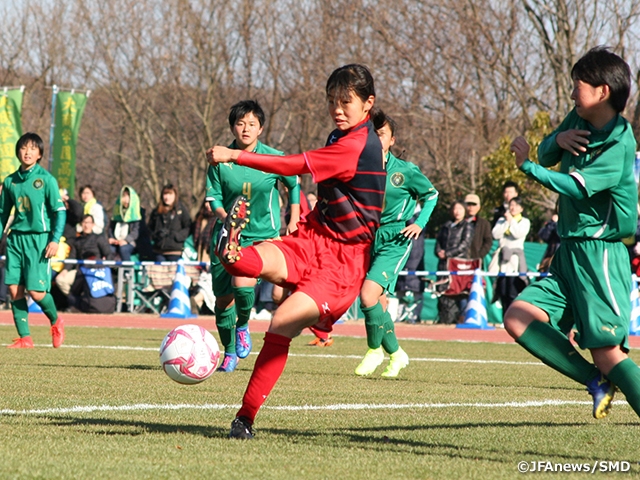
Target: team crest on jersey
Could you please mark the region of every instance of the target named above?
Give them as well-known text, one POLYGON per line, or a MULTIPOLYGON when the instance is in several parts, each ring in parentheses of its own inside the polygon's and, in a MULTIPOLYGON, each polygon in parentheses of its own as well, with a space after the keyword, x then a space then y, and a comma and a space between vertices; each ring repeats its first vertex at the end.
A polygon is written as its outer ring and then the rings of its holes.
POLYGON ((39 190, 40 189, 44 186, 44 183, 42 179, 38 178, 34 180, 33 185, 34 188, 39 190))
POLYGON ((403 185, 405 181, 405 176, 401 173, 397 172, 392 175, 390 179, 390 183, 395 187, 399 187, 403 185))

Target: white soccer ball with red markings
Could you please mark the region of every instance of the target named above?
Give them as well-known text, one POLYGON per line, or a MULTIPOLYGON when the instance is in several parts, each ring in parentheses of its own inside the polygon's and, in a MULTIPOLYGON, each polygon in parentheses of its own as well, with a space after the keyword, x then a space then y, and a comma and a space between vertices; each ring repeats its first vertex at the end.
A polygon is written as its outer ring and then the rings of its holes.
POLYGON ((220 356, 219 346, 215 338, 204 328, 197 325, 183 325, 172 330, 166 335, 160 346, 160 362, 165 373, 173 380, 182 384, 197 384, 208 378, 217 368, 220 356))

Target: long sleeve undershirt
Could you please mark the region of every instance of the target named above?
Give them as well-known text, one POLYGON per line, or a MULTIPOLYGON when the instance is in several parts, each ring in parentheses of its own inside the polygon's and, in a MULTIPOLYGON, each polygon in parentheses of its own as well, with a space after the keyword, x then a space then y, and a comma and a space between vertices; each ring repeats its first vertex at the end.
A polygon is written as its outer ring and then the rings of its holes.
POLYGON ((540 165, 534 163, 527 159, 520 168, 520 170, 554 192, 565 195, 577 200, 581 200, 587 198, 586 191, 575 178, 570 175, 546 169, 540 165))

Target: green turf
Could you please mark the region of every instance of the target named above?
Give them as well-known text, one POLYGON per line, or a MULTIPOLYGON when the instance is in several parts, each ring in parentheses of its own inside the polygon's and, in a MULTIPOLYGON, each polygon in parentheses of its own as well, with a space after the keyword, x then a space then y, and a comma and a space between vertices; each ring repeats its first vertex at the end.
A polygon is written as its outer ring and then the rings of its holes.
MULTIPOLYGON (((256 355, 244 360, 234 374, 217 374, 199 385, 183 386, 170 381, 159 367, 157 349, 165 331, 134 329, 67 328, 66 346, 56 351, 49 347, 48 328, 32 327, 35 350, 10 350, 0 346, 0 478, 279 479, 519 479, 518 462, 548 461, 560 464, 592 464, 596 460, 630 462, 631 468, 622 478, 640 478, 640 421, 627 404, 617 404, 607 419, 595 421, 589 404, 489 407, 476 404, 518 403, 551 400, 586 403, 590 398, 582 387, 543 366, 515 344, 402 341, 413 362, 396 380, 379 378, 383 366, 370 378, 358 378, 352 373, 366 347, 365 340, 338 337, 331 348, 306 347, 308 336, 293 340, 288 367, 256 420, 257 439, 249 442, 227 440, 228 429, 248 381, 256 355), (95 348, 106 346, 142 347, 138 350, 95 348), (76 407, 101 407, 85 411, 59 411, 76 407), (479 363, 472 360, 493 360, 497 363, 479 363)), ((12 327, 0 327, 0 340, 6 344, 15 336, 12 327)), ((585 473, 555 473, 552 478, 584 478, 585 473)), ((258 349, 263 335, 252 336, 258 349)), ((612 474, 599 473, 599 478, 608 478, 612 474)), ((631 352, 637 362, 640 352, 631 352)))

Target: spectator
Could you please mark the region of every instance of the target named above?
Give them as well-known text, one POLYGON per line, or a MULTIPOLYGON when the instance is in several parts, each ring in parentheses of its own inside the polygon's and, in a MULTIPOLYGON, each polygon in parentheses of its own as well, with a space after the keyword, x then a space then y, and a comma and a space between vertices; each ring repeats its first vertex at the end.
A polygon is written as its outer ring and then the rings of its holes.
MULTIPOLYGON (((74 282, 71 286, 68 298, 69 307, 87 313, 114 313, 116 306, 116 298, 114 294, 114 289, 111 271, 109 267, 90 266, 81 265, 77 270, 74 282)), ((96 258, 88 251, 83 254, 83 260, 95 260, 96 258)))
MULTIPOLYGON (((465 206, 461 201, 454 201, 450 208, 451 219, 442 226, 437 236, 435 249, 435 253, 438 258, 438 270, 443 271, 449 269, 449 260, 455 258, 469 258, 469 250, 474 234, 474 228, 473 224, 465 220, 466 211, 465 206)), ((468 294, 458 295, 441 295, 438 300, 439 323, 449 324, 461 321, 461 315, 466 305, 468 294)), ((438 290, 443 293, 449 289, 449 282, 439 284, 438 290)))
MULTIPOLYGON (((524 242, 530 229, 530 221, 523 216, 523 208, 519 197, 510 199, 508 211, 498 221, 492 231, 493 238, 499 241, 499 272, 506 273, 527 272, 527 266, 524 251, 524 242)), ((495 293, 501 301, 504 313, 516 297, 528 284, 527 276, 513 277, 506 277, 502 276, 497 279, 495 293)))
POLYGON ((211 241, 213 233, 213 229, 216 222, 216 217, 211 208, 210 203, 205 200, 197 214, 193 226, 193 234, 194 244, 197 254, 197 260, 201 262, 210 262, 210 253, 211 241))
POLYGON ((558 217, 557 212, 554 211, 551 217, 538 232, 538 237, 543 241, 547 243, 547 247, 545 251, 542 259, 538 267, 538 272, 546 272, 548 271, 553 257, 560 244, 560 237, 557 231, 557 225, 558 217))
POLYGON ((109 237, 108 241, 111 246, 112 253, 119 254, 121 261, 130 261, 132 254, 136 248, 138 238, 139 238, 141 219, 140 204, 140 200, 138 195, 132 187, 126 185, 122 187, 120 194, 115 203, 113 215, 109 228, 109 237))
MULTIPOLYGON (((113 259, 113 255, 107 239, 104 235, 95 233, 95 222, 91 215, 87 214, 83 216, 81 223, 82 231, 71 247, 71 250, 68 258, 77 259, 105 259, 109 260, 113 259)), ((68 296, 75 281, 78 269, 73 265, 66 265, 65 268, 55 277, 56 285, 63 294, 68 296)))
POLYGON ((168 184, 163 187, 159 204, 151 213, 148 226, 152 241, 156 262, 169 261, 174 262, 180 260, 185 240, 189 236, 191 225, 191 220, 187 210, 179 199, 177 188, 173 184, 168 184))
MULTIPOLYGON (((87 184, 80 187, 79 192, 82 202, 84 215, 91 215, 94 223, 93 229, 93 233, 100 235, 106 232, 107 220, 103 206, 97 200, 92 186, 87 184)), ((82 228, 79 224, 76 228, 77 232, 81 232, 82 228)))
POLYGON ((493 243, 492 230, 491 225, 488 220, 478 216, 481 207, 479 195, 474 194, 468 194, 465 198, 467 221, 474 226, 474 232, 469 251, 469 257, 473 259, 480 259, 481 262, 490 251, 493 243))
POLYGON ((63 233, 67 243, 72 245, 77 235, 79 230, 77 229, 81 222, 84 214, 82 205, 79 201, 70 198, 67 189, 62 188, 60 190, 60 195, 64 203, 67 210, 67 215, 63 233))
POLYGON ((519 196, 519 191, 517 183, 512 181, 508 181, 503 185, 502 192, 503 200, 503 204, 495 208, 493 212, 492 229, 501 217, 508 211, 509 203, 511 199, 519 196))

